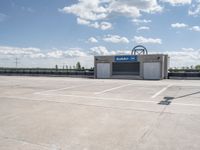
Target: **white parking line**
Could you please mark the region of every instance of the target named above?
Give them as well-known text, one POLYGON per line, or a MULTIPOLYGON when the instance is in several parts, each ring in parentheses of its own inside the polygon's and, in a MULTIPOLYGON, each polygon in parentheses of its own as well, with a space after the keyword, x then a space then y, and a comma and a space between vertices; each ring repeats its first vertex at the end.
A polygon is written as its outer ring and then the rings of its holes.
POLYGON ((99 92, 96 92, 93 94, 97 95, 101 94, 112 91, 118 89, 132 85, 134 84, 127 84, 125 85, 124 85, 112 88, 104 90, 99 92))
MULTIPOLYGON (((125 107, 115 106, 98 105, 92 104, 78 103, 74 102, 60 101, 51 100, 47 99, 47 100, 38 99, 23 97, 15 97, 7 96, 5 97, 0 97, 1 98, 15 99, 16 101, 16 99, 27 100, 33 101, 44 102, 60 103, 64 103, 72 105, 84 106, 93 107, 105 108, 110 109, 114 109, 127 110, 142 111, 157 113, 160 113, 160 111, 148 110, 140 108, 125 107)), ((169 112, 164 112, 167 113, 169 112)))
POLYGON ((138 100, 127 99, 119 98, 105 98, 101 97, 89 96, 79 95, 65 94, 49 94, 41 93, 38 95, 50 96, 54 96, 69 97, 82 98, 93 99, 102 100, 117 101, 131 102, 146 103, 157 103, 157 101, 152 101, 138 100))
POLYGON ((166 90, 174 84, 170 84, 168 85, 153 95, 151 98, 155 98, 166 90))
MULTIPOLYGON (((105 98, 97 97, 87 96, 75 95, 71 95, 55 94, 40 94, 38 95, 55 96, 72 97, 82 98, 86 98, 102 100, 116 101, 127 102, 144 103, 149 103, 158 105, 158 102, 156 101, 150 101, 138 100, 124 99, 118 98, 120 99, 116 98, 105 98)), ((10 96, 0 96, 0 98, 4 98, 17 99, 30 100, 35 101, 48 102, 65 103, 71 103, 64 100, 59 100, 59 101, 47 99, 41 99, 41 98, 39 99, 27 97, 10 96)), ((200 107, 200 104, 196 104, 190 103, 192 104, 186 103, 173 103, 173 102, 168 106, 175 106, 173 105, 180 106, 187 106, 196 107, 200 107)), ((77 103, 75 104, 80 104, 80 105, 83 103, 77 103)))

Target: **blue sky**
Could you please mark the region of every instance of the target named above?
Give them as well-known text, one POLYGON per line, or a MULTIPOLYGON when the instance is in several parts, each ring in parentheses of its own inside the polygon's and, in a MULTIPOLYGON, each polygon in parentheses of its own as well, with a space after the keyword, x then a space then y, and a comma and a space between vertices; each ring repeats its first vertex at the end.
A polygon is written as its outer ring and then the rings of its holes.
POLYGON ((19 67, 54 67, 56 63, 61 67, 64 65, 73 65, 79 60, 84 66, 89 67, 93 66, 93 55, 129 54, 132 48, 137 45, 141 44, 148 48, 149 53, 162 53, 169 54, 171 58, 170 67, 192 66, 200 63, 200 46, 199 42, 200 36, 200 0, 51 0, 0 0, 0 67, 15 67, 15 58, 19 58, 19 67))

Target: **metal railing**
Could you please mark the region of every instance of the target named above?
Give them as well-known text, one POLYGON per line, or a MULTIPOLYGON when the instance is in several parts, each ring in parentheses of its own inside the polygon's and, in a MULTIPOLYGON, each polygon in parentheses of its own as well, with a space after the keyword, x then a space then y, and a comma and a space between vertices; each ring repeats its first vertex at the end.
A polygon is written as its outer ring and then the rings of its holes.
POLYGON ((76 76, 89 77, 93 77, 94 75, 94 71, 91 69, 80 70, 72 69, 58 69, 42 68, 0 68, 0 75, 32 75, 37 76, 35 75, 42 76, 46 76, 44 75, 53 76, 76 76))
MULTIPOLYGON (((94 70, 92 69, 76 70, 78 69, 64 69, 46 68, 0 68, 0 75, 21 75, 38 76, 63 76, 80 77, 93 78, 94 76, 94 70)), ((169 80, 171 78, 199 78, 200 80, 200 70, 181 70, 177 71, 170 70, 169 74, 168 72, 168 76, 169 80)))
POLYGON ((189 78, 191 77, 192 78, 198 78, 199 77, 200 79, 200 72, 171 72, 173 73, 168 73, 168 77, 169 79, 173 77, 189 78))

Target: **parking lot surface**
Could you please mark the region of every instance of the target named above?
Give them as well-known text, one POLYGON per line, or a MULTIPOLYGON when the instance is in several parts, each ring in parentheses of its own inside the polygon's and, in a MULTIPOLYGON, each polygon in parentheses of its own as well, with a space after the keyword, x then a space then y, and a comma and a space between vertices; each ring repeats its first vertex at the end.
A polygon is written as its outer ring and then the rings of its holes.
POLYGON ((30 77, 0 76, 0 150, 200 150, 200 80, 165 80, 155 81, 133 80, 88 79, 76 78, 54 77, 30 77))

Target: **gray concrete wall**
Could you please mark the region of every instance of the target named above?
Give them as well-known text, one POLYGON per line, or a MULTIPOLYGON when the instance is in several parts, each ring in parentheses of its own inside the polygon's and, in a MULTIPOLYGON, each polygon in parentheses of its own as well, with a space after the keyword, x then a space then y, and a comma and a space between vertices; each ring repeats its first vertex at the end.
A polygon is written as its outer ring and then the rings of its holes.
POLYGON ((157 54, 155 55, 141 55, 139 56, 140 60, 139 58, 141 68, 140 69, 140 75, 143 79, 143 63, 146 62, 160 62, 161 65, 159 66, 161 66, 160 71, 161 69, 161 73, 160 77, 162 80, 163 76, 162 73, 163 75, 163 60, 164 62, 163 58, 163 54, 157 54))
POLYGON ((169 62, 169 57, 170 56, 166 55, 163 57, 165 58, 164 65, 164 78, 167 79, 168 78, 168 74, 169 62))
MULTIPOLYGON (((116 57, 114 56, 95 56, 95 60, 94 64, 95 68, 94 72, 95 74, 95 78, 97 77, 97 73, 96 66, 97 68, 97 63, 110 63, 111 68, 110 69, 111 73, 111 77, 109 78, 126 78, 131 79, 129 78, 136 79, 143 79, 143 63, 146 62, 160 62, 160 71, 161 69, 160 79, 167 78, 168 70, 168 55, 158 54, 152 54, 148 55, 138 55, 137 58, 138 62, 140 62, 140 72, 139 76, 135 76, 117 75, 112 75, 112 63, 115 62, 114 58, 116 57)), ((125 56, 127 56, 126 54, 125 56)))

